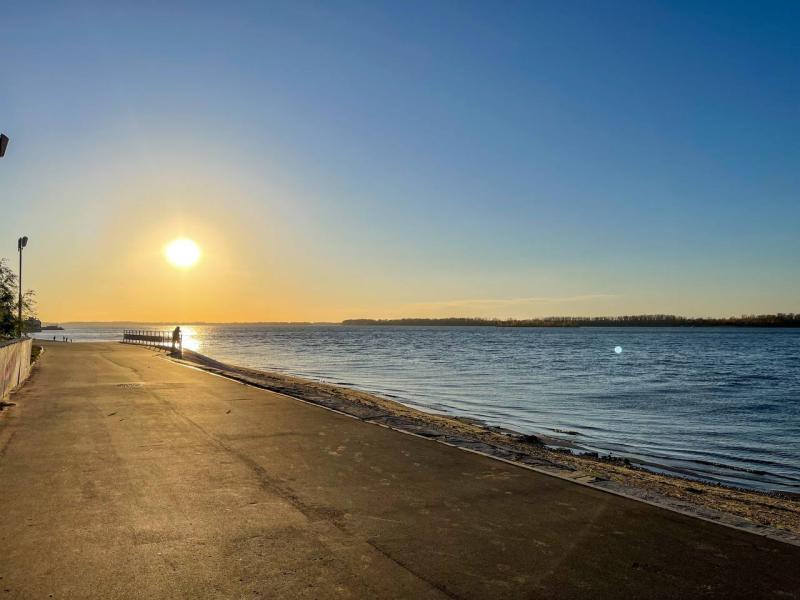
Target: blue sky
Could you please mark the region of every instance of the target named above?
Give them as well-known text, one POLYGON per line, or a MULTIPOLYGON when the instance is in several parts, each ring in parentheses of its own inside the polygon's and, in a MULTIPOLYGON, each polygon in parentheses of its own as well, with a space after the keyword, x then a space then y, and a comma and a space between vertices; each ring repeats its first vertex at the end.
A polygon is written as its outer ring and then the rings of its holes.
POLYGON ((1 256, 13 256, 18 234, 31 236, 30 285, 38 290, 44 318, 193 318, 209 320, 334 319, 358 316, 607 314, 666 312, 696 315, 800 310, 800 5, 793 3, 472 3, 135 3, 91 3, 19 5, 0 8, 0 128, 13 139, 0 166, 1 256), (172 300, 132 301, 129 283, 173 285, 169 269, 142 250, 175 233, 197 239, 208 258, 193 276, 182 275, 172 300), (96 302, 65 288, 81 276, 96 302))

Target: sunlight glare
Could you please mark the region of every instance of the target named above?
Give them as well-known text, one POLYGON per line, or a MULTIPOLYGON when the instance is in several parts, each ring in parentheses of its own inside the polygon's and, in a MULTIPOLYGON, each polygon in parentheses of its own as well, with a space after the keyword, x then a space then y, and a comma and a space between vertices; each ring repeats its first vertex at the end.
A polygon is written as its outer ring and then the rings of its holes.
POLYGON ((197 352, 201 347, 201 341, 197 331, 193 328, 189 326, 184 326, 181 328, 182 336, 183 348, 197 352))
POLYGON ((168 261, 174 266, 180 268, 187 268, 192 266, 199 260, 200 254, 200 249, 196 243, 189 239, 176 239, 168 244, 165 248, 165 255, 168 261))

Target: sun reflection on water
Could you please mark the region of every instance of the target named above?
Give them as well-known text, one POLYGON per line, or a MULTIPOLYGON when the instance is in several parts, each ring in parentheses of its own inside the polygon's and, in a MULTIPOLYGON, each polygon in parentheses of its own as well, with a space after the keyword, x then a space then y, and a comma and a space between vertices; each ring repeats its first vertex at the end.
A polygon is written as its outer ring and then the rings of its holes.
POLYGON ((197 331, 190 326, 181 326, 182 340, 183 348, 197 352, 201 349, 202 344, 197 331))

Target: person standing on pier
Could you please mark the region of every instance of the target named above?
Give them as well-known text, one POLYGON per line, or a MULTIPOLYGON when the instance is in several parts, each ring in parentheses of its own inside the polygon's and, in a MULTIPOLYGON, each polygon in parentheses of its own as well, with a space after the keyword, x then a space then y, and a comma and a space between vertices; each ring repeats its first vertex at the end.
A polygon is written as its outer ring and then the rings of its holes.
POLYGON ((176 326, 172 333, 172 341, 171 348, 172 352, 175 352, 177 346, 180 340, 181 332, 180 326, 176 326))

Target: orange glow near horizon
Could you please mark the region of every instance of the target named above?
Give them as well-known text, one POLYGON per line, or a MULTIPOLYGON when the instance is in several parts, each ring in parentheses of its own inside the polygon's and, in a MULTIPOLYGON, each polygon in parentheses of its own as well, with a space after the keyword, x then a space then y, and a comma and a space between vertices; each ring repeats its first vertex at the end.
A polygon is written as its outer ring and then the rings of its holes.
MULTIPOLYGON (((597 315, 671 313, 693 315, 782 311, 779 296, 769 303, 756 294, 732 294, 728 288, 717 290, 691 272, 686 275, 692 294, 680 285, 664 291, 659 280, 638 279, 633 288, 614 278, 615 273, 589 266, 566 269, 539 264, 490 269, 479 263, 463 264, 463 252, 452 254, 440 248, 418 250, 414 231, 387 238, 369 227, 354 235, 352 223, 331 211, 310 192, 294 189, 272 173, 267 186, 237 169, 220 160, 196 160, 214 166, 202 171, 180 161, 191 149, 183 148, 156 161, 171 168, 137 179, 126 160, 103 180, 89 179, 73 191, 77 197, 90 198, 99 193, 115 200, 95 211, 86 199, 85 211, 53 206, 48 221, 20 225, 32 239, 25 251, 25 286, 37 291, 39 317, 47 323, 130 321, 145 323, 336 321, 349 318, 468 317, 526 318, 555 315, 597 315)), ((46 208, 36 204, 30 219, 46 208)), ((87 169, 87 176, 105 170, 87 169)))

